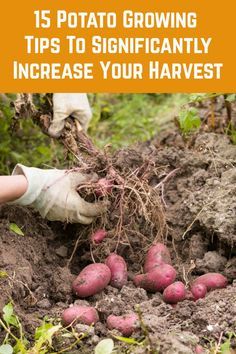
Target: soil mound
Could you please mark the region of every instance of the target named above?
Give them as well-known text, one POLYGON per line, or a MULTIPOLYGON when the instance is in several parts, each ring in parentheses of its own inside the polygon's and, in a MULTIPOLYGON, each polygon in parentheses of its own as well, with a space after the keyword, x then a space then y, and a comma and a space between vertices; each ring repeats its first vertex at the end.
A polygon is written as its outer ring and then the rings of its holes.
MULTIPOLYGON (((235 331, 235 319, 236 311, 234 282, 225 289, 212 292, 204 299, 194 302, 186 300, 174 308, 164 303, 160 294, 147 294, 145 290, 135 288, 131 280, 134 273, 141 271, 146 250, 154 239, 164 241, 170 249, 174 265, 178 271, 178 278, 188 284, 195 276, 210 271, 221 272, 232 282, 236 277, 236 146, 232 145, 226 136, 212 133, 203 133, 197 137, 190 148, 185 147, 180 137, 165 138, 165 143, 159 138, 136 148, 118 151, 112 158, 113 164, 117 170, 134 172, 138 169, 143 171, 142 176, 148 184, 159 196, 166 219, 167 228, 165 232, 158 233, 156 229, 149 230, 145 220, 136 220, 137 226, 126 230, 127 241, 119 242, 117 250, 128 262, 130 281, 121 291, 108 286, 103 293, 94 296, 85 301, 74 299, 71 290, 71 282, 81 269, 92 261, 92 256, 97 261, 103 261, 109 252, 113 251, 117 244, 115 239, 117 223, 115 210, 109 210, 106 227, 109 236, 105 242, 95 250, 91 249, 88 239, 93 229, 97 227, 101 221, 92 226, 72 225, 64 226, 60 223, 43 221, 40 216, 28 209, 14 206, 1 206, 0 211, 0 270, 7 273, 0 278, 1 299, 0 304, 1 309, 12 297, 17 312, 30 339, 35 327, 44 316, 60 316, 62 310, 75 301, 81 304, 94 304, 100 313, 101 322, 96 324, 94 331, 84 344, 83 353, 91 353, 91 347, 102 338, 108 336, 107 330, 104 324, 107 316, 112 313, 118 315, 134 310, 138 304, 151 341, 161 353, 194 353, 196 345, 200 342, 205 345, 205 338, 217 341, 220 336, 224 339, 227 333, 235 331), (15 223, 24 231, 24 236, 17 235, 8 230, 10 223, 15 223), (140 247, 140 232, 147 247, 140 247)), ((136 353, 142 353, 142 349, 137 347, 136 353)))

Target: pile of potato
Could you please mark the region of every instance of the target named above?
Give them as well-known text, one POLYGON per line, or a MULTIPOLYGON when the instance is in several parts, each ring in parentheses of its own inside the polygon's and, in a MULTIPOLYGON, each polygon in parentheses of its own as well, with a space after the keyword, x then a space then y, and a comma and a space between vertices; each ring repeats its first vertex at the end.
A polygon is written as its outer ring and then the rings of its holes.
MULTIPOLYGON (((163 292, 163 300, 167 303, 174 305, 181 301, 187 299, 196 301, 200 298, 204 298, 208 291, 216 289, 227 287, 227 279, 222 275, 218 273, 210 273, 200 276, 194 280, 189 289, 187 289, 184 283, 180 281, 175 281, 177 274, 172 264, 169 251, 165 245, 161 243, 155 243, 149 250, 145 258, 144 269, 144 274, 139 274, 134 277, 133 281, 136 287, 140 287, 151 293, 159 292, 163 292)), ((77 277, 72 284, 73 292, 80 298, 85 298, 96 294, 102 291, 109 284, 114 287, 120 289, 126 284, 128 279, 127 266, 125 260, 120 256, 115 253, 111 253, 104 263, 97 263, 91 264, 84 268, 77 277)), ((72 324, 78 322, 88 325, 94 324, 99 321, 99 316, 96 308, 85 306, 72 306, 65 310, 62 315, 63 323, 67 326, 72 324)), ((135 329, 138 321, 138 316, 134 312, 123 316, 118 316, 110 315, 107 319, 107 327, 110 329, 116 329, 126 336, 131 335, 135 329)))

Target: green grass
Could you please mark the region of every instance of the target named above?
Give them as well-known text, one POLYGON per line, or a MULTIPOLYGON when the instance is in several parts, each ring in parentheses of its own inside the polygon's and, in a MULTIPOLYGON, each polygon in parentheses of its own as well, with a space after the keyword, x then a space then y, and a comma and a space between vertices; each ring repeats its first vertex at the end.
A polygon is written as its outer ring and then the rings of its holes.
POLYGON ((59 166, 59 162, 62 162, 62 149, 57 142, 53 142, 41 132, 40 128, 35 125, 30 119, 21 121, 19 123, 18 129, 13 131, 11 128, 13 112, 8 105, 0 103, 0 170, 0 174, 10 174, 13 168, 16 163, 22 163, 29 166, 33 166, 42 167, 46 165, 54 166, 57 165, 59 166))
POLYGON ((92 122, 90 126, 89 133, 100 148, 110 143, 114 149, 134 144, 141 141, 145 141, 150 139, 162 129, 172 122, 174 117, 183 104, 188 101, 188 95, 180 94, 171 95, 169 94, 97 94, 90 99, 94 102, 93 107, 94 114, 92 122))

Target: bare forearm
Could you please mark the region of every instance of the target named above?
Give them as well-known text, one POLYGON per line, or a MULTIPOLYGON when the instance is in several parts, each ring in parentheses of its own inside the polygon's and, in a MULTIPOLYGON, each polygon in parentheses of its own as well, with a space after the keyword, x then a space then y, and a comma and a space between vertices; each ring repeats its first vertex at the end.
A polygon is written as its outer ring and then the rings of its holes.
POLYGON ((15 200, 19 198, 26 192, 28 185, 27 178, 23 175, 18 175, 14 176, 0 176, 0 204, 9 202, 15 200))

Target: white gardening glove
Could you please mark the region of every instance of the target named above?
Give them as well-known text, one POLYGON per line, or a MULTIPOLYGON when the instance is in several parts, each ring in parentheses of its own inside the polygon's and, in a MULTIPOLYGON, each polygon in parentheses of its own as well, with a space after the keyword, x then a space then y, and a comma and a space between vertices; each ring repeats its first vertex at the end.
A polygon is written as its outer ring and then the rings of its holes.
POLYGON ((48 132, 50 136, 58 138, 61 134, 65 124, 65 119, 71 116, 77 120, 80 124, 83 130, 86 132, 88 127, 89 121, 91 120, 92 116, 91 108, 90 107, 86 93, 53 93, 53 120, 49 128, 48 132))
POLYGON ((95 175, 87 175, 71 170, 60 170, 56 169, 46 170, 30 167, 26 167, 18 163, 13 171, 13 175, 25 175, 28 182, 28 189, 24 195, 10 204, 14 204, 32 207, 40 213, 42 217, 52 221, 58 221, 74 223, 89 224, 93 221, 95 217, 101 215, 105 210, 104 204, 98 203, 89 203, 79 196, 76 190, 79 184, 93 181, 96 179, 95 175))

